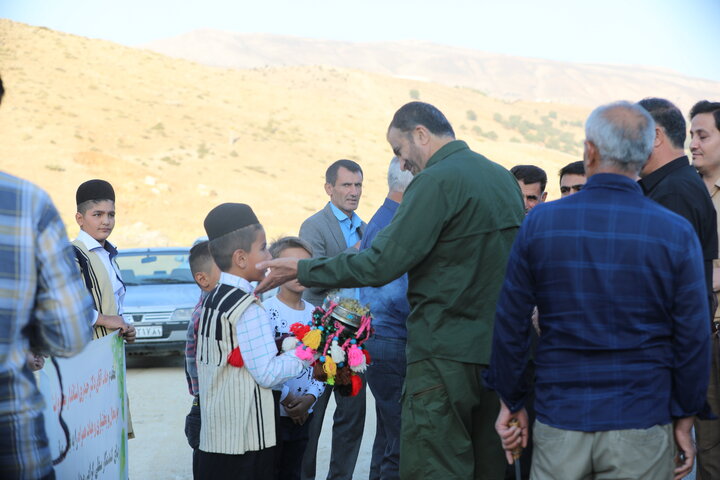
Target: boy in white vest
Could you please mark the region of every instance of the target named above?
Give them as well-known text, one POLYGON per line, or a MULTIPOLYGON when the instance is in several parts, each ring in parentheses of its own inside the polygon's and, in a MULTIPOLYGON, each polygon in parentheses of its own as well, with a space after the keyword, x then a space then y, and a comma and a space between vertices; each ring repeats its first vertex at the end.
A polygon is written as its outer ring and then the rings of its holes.
MULTIPOLYGON (((115 193, 111 184, 105 180, 95 179, 84 182, 79 186, 76 192, 77 213, 75 218, 80 228, 77 238, 72 242, 76 259, 85 284, 93 300, 95 312, 93 319, 93 339, 99 339, 117 330, 129 344, 135 342, 136 332, 134 326, 123 319, 122 310, 125 288, 116 260, 117 248, 107 240, 115 225, 115 193)), ((130 439, 135 437, 129 406, 127 396, 127 432, 130 439)))
POLYGON ((259 300, 253 295, 251 282, 263 280, 264 272, 256 268, 257 263, 270 259, 264 231, 249 205, 225 202, 211 210, 204 222, 212 256, 221 273, 218 285, 205 299, 198 329, 196 359, 198 374, 202 424, 198 457, 198 478, 207 480, 227 478, 244 479, 267 479, 274 471, 275 411, 271 387, 295 377, 309 364, 298 359, 293 352, 279 355, 270 321, 259 300))
POLYGON ((111 184, 103 180, 95 179, 82 183, 76 191, 77 212, 75 217, 81 231, 73 242, 76 257, 87 288, 92 296, 96 312, 93 321, 95 339, 100 338, 118 329, 130 344, 135 341, 135 328, 123 320, 122 313, 122 304, 125 293, 125 286, 122 280, 116 258, 118 252, 115 246, 107 240, 115 225, 115 193, 111 184))

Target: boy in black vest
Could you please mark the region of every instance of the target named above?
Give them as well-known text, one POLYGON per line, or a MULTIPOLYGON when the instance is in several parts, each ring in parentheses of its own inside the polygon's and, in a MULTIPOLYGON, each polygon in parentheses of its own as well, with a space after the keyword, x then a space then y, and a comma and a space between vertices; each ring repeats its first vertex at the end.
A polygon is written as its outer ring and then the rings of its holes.
POLYGON ((198 456, 198 478, 207 480, 222 478, 259 479, 267 478, 274 468, 275 424, 275 411, 271 387, 297 376, 308 365, 291 353, 279 355, 270 321, 260 302, 252 293, 253 287, 250 282, 263 280, 264 272, 256 268, 257 263, 270 259, 264 231, 249 205, 234 203, 224 203, 211 210, 204 223, 214 261, 222 272, 217 286, 204 301, 198 329, 196 358, 197 362, 202 423, 198 456))

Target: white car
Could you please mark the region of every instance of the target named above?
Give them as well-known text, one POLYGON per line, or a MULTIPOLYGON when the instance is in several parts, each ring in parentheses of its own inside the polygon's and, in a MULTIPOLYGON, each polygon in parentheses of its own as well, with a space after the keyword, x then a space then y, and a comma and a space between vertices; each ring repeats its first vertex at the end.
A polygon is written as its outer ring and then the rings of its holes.
POLYGON ((118 253, 117 260, 126 289, 123 314, 126 320, 134 324, 137 334, 135 343, 126 345, 126 351, 130 354, 153 354, 184 353, 187 327, 193 311, 200 297, 200 290, 193 279, 188 262, 189 248, 185 247, 167 248, 126 249, 118 253))

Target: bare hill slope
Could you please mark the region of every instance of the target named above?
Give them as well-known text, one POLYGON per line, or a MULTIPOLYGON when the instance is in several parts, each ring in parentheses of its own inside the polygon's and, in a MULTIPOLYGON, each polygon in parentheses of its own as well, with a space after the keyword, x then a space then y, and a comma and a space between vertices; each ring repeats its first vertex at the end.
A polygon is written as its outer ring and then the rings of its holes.
POLYGON ((156 41, 145 46, 151 50, 175 57, 188 59, 208 65, 235 68, 251 68, 269 66, 325 65, 358 69, 379 74, 423 79, 452 86, 457 85, 471 87, 500 98, 555 102, 592 106, 619 99, 637 100, 649 96, 660 96, 670 99, 686 110, 699 99, 716 96, 720 89, 720 82, 687 77, 679 73, 650 67, 569 63, 533 58, 523 58, 415 41, 370 43, 354 43, 263 34, 243 34, 212 30, 196 30, 180 36, 156 41))
POLYGON ((70 35, 2 19, 0 23, 0 71, 7 90, 0 113, 0 169, 29 179, 49 190, 73 236, 77 230, 74 220, 74 192, 80 181, 100 177, 113 182, 117 192, 118 223, 112 238, 122 247, 190 243, 203 233, 202 220, 209 209, 223 201, 250 202, 272 237, 282 234, 296 234, 301 222, 328 201, 323 189, 325 167, 339 157, 359 161, 365 170, 365 190, 358 214, 368 220, 386 195, 386 166, 392 154, 384 136, 394 110, 414 97, 434 103, 447 114, 457 132, 474 149, 508 167, 518 163, 536 163, 548 169, 550 198, 558 198, 556 171, 567 162, 580 158, 581 124, 589 109, 584 107, 498 100, 468 88, 457 88, 346 69, 317 66, 241 70, 214 68, 108 42, 70 35))

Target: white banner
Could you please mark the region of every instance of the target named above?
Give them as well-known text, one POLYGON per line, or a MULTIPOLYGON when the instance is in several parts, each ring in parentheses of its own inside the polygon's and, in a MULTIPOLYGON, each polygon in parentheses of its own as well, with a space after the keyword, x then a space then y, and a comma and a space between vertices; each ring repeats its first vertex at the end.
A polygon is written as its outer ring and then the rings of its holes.
MULTIPOLYGON (((125 356, 123 340, 115 333, 91 342, 78 356, 67 359, 57 358, 63 385, 64 401, 62 408, 62 416, 70 431, 70 448, 65 458, 54 467, 58 480, 92 480, 101 479, 126 480, 128 476, 127 445, 127 409, 125 379, 125 356)), ((40 373, 39 380, 40 390, 45 400, 44 420, 53 459, 57 458, 66 446, 66 438, 59 421, 61 406, 60 388, 57 374, 52 363, 48 360, 40 373)))

